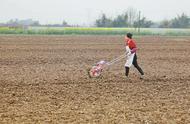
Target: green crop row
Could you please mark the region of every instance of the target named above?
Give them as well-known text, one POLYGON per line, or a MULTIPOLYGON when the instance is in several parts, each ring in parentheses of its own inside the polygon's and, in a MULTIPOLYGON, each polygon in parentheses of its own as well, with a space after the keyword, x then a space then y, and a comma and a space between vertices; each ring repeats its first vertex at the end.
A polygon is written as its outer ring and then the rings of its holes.
POLYGON ((144 28, 140 29, 140 34, 137 29, 131 28, 93 28, 85 28, 75 27, 77 28, 69 27, 64 28, 62 27, 39 27, 19 28, 1 27, 0 28, 0 34, 29 34, 34 35, 32 34, 45 35, 123 35, 127 33, 128 32, 130 32, 136 35, 155 35, 174 36, 190 36, 190 29, 168 29, 150 28, 144 28))

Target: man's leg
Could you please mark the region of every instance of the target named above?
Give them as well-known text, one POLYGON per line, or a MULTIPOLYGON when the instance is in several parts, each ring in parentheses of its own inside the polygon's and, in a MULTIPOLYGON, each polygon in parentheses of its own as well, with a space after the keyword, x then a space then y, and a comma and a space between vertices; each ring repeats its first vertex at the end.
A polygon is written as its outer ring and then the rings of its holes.
POLYGON ((136 53, 133 60, 133 64, 136 69, 137 67, 137 70, 142 74, 140 75, 144 75, 144 73, 142 69, 140 67, 137 62, 137 57, 136 53))
POLYGON ((125 74, 128 78, 129 71, 129 67, 125 67, 125 74))

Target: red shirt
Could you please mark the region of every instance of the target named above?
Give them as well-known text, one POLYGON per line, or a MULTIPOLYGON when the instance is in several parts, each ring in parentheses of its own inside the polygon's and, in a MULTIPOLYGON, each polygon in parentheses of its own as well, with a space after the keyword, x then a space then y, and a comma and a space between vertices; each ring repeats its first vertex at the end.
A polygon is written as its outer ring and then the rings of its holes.
POLYGON ((130 38, 125 37, 125 43, 127 47, 128 45, 131 50, 135 48, 136 48, 136 44, 134 40, 132 39, 128 39, 130 38))

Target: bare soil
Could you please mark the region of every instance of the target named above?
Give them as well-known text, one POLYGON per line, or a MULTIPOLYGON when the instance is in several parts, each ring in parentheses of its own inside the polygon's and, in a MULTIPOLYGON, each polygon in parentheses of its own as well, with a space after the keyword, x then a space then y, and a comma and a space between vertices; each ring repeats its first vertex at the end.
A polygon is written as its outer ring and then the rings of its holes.
POLYGON ((123 36, 0 36, 0 123, 65 123, 70 123, 119 124, 129 123, 130 124, 186 124, 190 123, 190 37, 139 37, 135 38, 138 48, 137 55, 139 64, 145 72, 145 77, 143 80, 139 79, 139 74, 135 68, 131 66, 129 78, 127 79, 124 74, 124 67, 125 59, 119 62, 103 72, 103 74, 100 78, 94 79, 88 77, 87 70, 95 63, 101 60, 109 61, 119 56, 125 52, 123 41, 123 36))

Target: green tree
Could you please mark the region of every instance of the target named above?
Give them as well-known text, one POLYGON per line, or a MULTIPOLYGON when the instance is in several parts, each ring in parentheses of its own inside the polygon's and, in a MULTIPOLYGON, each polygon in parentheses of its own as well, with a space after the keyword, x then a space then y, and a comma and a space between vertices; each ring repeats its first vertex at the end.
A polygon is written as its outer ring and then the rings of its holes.
POLYGON ((182 13, 183 14, 179 15, 175 18, 171 20, 171 26, 169 27, 176 28, 189 28, 190 26, 190 19, 186 14, 182 13))
POLYGON ((171 24, 171 21, 167 20, 163 20, 163 22, 162 20, 159 26, 161 28, 170 28, 171 24))
POLYGON ((96 20, 95 25, 98 27, 112 27, 112 20, 108 18, 107 18, 105 14, 102 14, 100 18, 96 20))
POLYGON ((69 26, 67 22, 64 20, 63 19, 62 26, 64 27, 69 26))
POLYGON ((128 18, 128 14, 127 16, 126 13, 125 14, 119 15, 113 20, 113 27, 127 27, 128 26, 127 22, 128 18))
POLYGON ((138 20, 134 22, 134 26, 136 29, 139 25, 140 23, 140 27, 143 28, 147 28, 151 27, 152 24, 153 26, 153 22, 149 20, 146 19, 146 17, 142 17, 144 18, 140 19, 140 21, 138 20))

